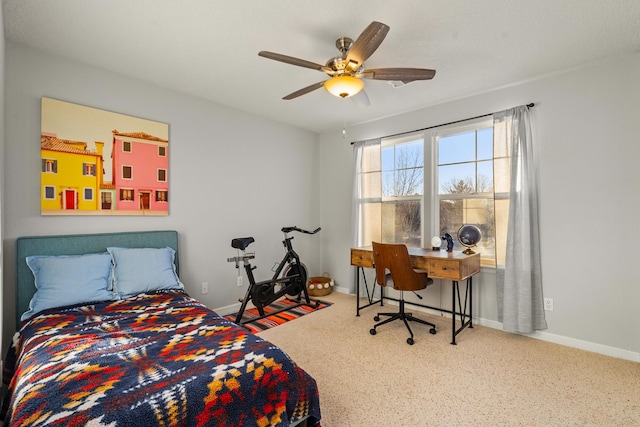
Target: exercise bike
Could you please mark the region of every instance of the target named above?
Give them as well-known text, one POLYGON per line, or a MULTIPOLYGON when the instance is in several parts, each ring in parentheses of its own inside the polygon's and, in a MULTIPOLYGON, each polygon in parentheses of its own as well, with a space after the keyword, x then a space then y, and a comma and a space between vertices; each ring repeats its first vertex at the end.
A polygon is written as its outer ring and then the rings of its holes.
MULTIPOLYGON (((269 280, 256 282, 252 271, 257 267, 251 265, 250 260, 255 258, 255 253, 246 251, 247 247, 255 241, 253 237, 239 238, 232 239, 231 246, 238 250, 238 255, 227 259, 228 262, 235 262, 235 266, 239 269, 239 263, 243 262, 244 268, 249 281, 249 285, 244 298, 240 299, 241 307, 236 316, 235 323, 239 325, 243 325, 272 315, 304 305, 312 305, 306 286, 308 276, 306 267, 300 260, 299 255, 294 251, 291 241, 294 237, 287 235, 294 231, 307 234, 316 234, 321 228, 310 231, 294 227, 284 227, 280 230, 284 233, 283 244, 285 248, 285 254, 280 263, 275 266, 273 277, 269 280), (264 308, 285 295, 297 297, 298 303, 288 308, 282 309, 265 314, 264 308), (249 301, 257 308, 260 316, 243 322, 242 317, 249 301), (301 295, 304 295, 304 302, 301 302, 301 295)), ((320 305, 318 301, 313 300, 315 303, 314 307, 320 305)))

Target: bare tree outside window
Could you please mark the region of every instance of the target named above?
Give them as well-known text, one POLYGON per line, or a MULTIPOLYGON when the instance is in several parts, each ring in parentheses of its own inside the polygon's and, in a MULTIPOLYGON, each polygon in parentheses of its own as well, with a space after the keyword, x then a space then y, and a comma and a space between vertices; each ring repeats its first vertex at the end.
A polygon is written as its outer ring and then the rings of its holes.
POLYGON ((401 242, 411 246, 421 246, 421 236, 422 199, 424 183, 424 154, 422 140, 404 144, 397 144, 383 149, 383 176, 382 183, 383 205, 383 240, 390 242, 401 242))
POLYGON ((462 225, 469 224, 478 226, 482 233, 482 239, 478 246, 481 253, 483 265, 492 265, 495 261, 495 246, 496 242, 494 190, 493 178, 494 174, 493 131, 492 126, 487 123, 474 129, 462 129, 458 132, 447 133, 437 137, 438 161, 437 177, 438 181, 439 231, 442 235, 449 232, 454 238, 454 247, 462 250, 457 239, 457 232, 462 225))

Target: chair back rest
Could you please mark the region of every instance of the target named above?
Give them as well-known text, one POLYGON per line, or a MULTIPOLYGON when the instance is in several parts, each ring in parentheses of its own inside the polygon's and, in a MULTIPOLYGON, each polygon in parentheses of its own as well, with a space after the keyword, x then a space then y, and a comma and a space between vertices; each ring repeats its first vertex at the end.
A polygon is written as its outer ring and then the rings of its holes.
POLYGON ((386 286, 386 278, 387 270, 391 275, 394 289, 401 290, 418 290, 426 288, 428 281, 426 273, 418 273, 413 269, 407 247, 403 244, 391 244, 372 242, 373 250, 373 255, 376 273, 377 282, 382 286, 386 286))

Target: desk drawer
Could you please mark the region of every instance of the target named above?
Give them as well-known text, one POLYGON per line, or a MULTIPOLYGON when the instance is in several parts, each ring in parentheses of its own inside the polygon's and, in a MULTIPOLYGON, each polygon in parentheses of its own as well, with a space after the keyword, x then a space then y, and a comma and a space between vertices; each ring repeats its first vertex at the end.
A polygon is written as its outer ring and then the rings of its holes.
POLYGON ((433 278, 437 278, 458 280, 461 276, 460 266, 460 262, 456 260, 434 259, 430 259, 428 271, 429 271, 429 277, 433 278))
POLYGON ((366 268, 374 268, 373 258, 373 254, 371 250, 351 249, 351 265, 366 268))

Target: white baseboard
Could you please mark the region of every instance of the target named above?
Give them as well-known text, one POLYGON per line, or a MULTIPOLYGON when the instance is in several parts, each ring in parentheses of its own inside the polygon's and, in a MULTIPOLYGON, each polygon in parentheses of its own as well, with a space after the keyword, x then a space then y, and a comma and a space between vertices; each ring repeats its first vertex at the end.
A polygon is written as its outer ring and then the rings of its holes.
POLYGON ((226 306, 217 308, 215 308, 214 311, 221 316, 225 316, 229 314, 237 313, 241 307, 241 303, 237 303, 226 306))
POLYGON ((345 294, 348 294, 355 295, 354 292, 350 291, 350 289, 345 287, 338 286, 334 286, 334 291, 345 294))
MULTIPOLYGON (((596 343, 591 342, 554 334, 542 331, 537 331, 530 334, 521 334, 521 335, 574 348, 635 362, 640 362, 640 353, 596 343)), ((473 317, 474 324, 489 327, 494 329, 503 330, 503 324, 497 321, 473 317)), ((431 314, 442 315, 446 317, 451 317, 450 313, 442 313, 434 310, 418 307, 415 308, 431 314)), ((344 288, 337 287, 333 288, 339 292, 355 295, 344 288)), ((387 303, 394 305, 393 301, 387 303)))
MULTIPOLYGON (((593 352, 604 355, 636 362, 640 362, 640 353, 618 348, 564 336, 558 335, 543 331, 537 331, 530 334, 521 334, 521 335, 574 348, 593 352)), ((496 321, 478 318, 473 320, 475 324, 502 330, 502 323, 496 321)))

